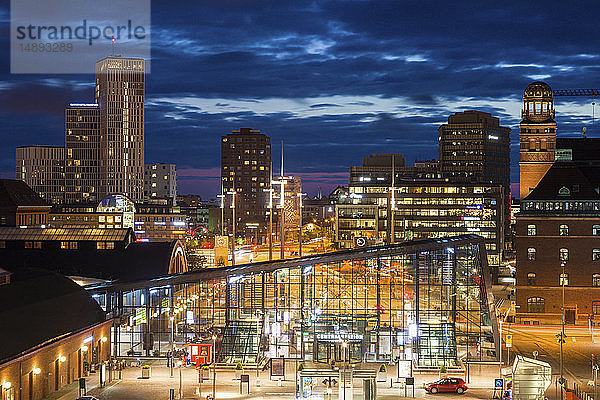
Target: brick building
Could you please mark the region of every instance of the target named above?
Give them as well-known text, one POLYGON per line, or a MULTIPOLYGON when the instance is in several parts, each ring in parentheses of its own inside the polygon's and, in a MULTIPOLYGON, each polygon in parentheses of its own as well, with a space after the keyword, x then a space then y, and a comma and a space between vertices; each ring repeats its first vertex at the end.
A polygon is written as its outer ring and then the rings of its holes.
POLYGON ((580 160, 577 164, 572 161, 556 161, 533 191, 522 202, 516 225, 517 271, 516 280, 517 322, 529 324, 560 323, 562 316, 562 297, 564 284, 565 314, 566 324, 588 325, 590 317, 600 322, 600 175, 597 168, 580 160))
MULTIPOLYGON (((38 269, 25 269, 10 274, 10 278, 0 285, 0 318, 5 327, 0 334, 0 386, 3 394, 2 399, 28 399, 32 400, 45 398, 79 378, 93 367, 97 372, 110 357, 111 339, 110 331, 112 320, 105 320, 105 313, 98 304, 84 289, 69 279, 57 273, 38 269)), ((108 370, 105 365, 104 370, 107 378, 108 370)))

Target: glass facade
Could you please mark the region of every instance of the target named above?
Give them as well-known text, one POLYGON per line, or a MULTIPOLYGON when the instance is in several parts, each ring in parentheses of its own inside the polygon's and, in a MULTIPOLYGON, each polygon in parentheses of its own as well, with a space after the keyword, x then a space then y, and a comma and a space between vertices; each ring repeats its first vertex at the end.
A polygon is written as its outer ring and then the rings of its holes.
POLYGON ((345 251, 312 257, 199 271, 145 282, 130 288, 122 285, 101 285, 89 290, 99 302, 117 321, 113 327, 114 356, 165 356, 171 349, 171 339, 177 349, 190 342, 211 342, 214 335, 217 361, 254 363, 264 358, 289 357, 329 364, 342 359, 342 344, 347 343, 351 362, 410 360, 421 366, 451 366, 463 361, 495 361, 498 338, 484 240, 474 234, 459 237, 345 251))

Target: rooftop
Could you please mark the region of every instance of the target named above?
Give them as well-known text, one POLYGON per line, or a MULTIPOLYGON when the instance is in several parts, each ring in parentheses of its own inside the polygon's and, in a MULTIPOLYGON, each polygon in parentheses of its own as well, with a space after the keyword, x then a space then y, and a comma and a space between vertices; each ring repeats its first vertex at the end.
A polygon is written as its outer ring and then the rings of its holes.
POLYGON ((14 271, 11 277, 11 283, 4 285, 0 288, 0 319, 9 329, 3 329, 0 334, 0 365, 3 363, 53 340, 98 324, 105 320, 105 314, 96 301, 92 299, 84 289, 66 277, 57 273, 39 269, 27 269, 19 271, 14 271))
POLYGON ((49 204, 44 200, 24 182, 20 180, 0 179, 0 207, 13 207, 36 206, 49 206, 49 204))
POLYGON ((130 228, 124 229, 103 229, 81 228, 28 228, 0 227, 0 240, 7 241, 78 241, 125 241, 129 234, 135 240, 133 232, 130 228))

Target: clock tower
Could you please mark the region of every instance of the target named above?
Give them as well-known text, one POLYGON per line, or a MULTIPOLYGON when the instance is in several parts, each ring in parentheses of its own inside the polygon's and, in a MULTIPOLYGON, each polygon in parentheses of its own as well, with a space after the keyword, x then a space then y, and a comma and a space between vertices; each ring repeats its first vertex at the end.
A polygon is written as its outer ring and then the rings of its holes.
POLYGON ((556 132, 557 126, 554 119, 555 113, 553 106, 553 95, 551 87, 546 83, 537 81, 528 85, 524 92, 523 102, 522 119, 520 126, 520 199, 523 200, 537 185, 554 162, 556 145, 556 132))

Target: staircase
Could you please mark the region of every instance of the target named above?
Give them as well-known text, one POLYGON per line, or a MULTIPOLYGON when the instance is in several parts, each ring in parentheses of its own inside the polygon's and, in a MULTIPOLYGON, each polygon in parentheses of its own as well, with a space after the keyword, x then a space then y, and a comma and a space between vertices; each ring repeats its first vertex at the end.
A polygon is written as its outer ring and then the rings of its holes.
POLYGON ((226 326, 224 331, 221 349, 218 355, 218 363, 235 364, 239 363, 246 364, 257 364, 258 360, 259 339, 262 332, 260 320, 245 319, 230 321, 226 326))

